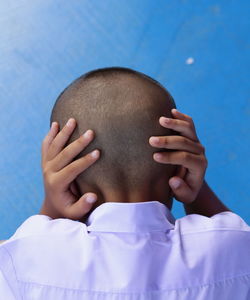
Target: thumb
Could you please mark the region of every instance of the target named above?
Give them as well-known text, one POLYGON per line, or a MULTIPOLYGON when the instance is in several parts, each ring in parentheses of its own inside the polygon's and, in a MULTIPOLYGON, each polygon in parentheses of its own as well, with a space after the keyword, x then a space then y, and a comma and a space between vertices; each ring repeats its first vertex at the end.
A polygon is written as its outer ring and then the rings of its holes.
POLYGON ((68 206, 67 217, 71 219, 78 220, 80 219, 90 211, 93 206, 93 203, 95 203, 97 199, 97 195, 93 193, 87 193, 82 196, 74 203, 69 207, 68 206))
POLYGON ((169 184, 173 192, 174 197, 176 200, 185 204, 188 204, 192 202, 192 195, 193 193, 189 186, 186 183, 182 178, 175 176, 171 178, 170 177, 169 184))

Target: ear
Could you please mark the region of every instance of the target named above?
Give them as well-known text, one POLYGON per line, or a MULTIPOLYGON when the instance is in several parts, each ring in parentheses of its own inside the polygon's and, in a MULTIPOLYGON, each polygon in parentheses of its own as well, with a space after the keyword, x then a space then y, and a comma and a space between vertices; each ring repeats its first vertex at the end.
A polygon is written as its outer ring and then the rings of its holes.
POLYGON ((77 197, 80 198, 81 195, 76 183, 75 180, 70 184, 70 189, 73 194, 77 197))
POLYGON ((176 169, 176 173, 175 176, 177 176, 181 178, 182 179, 184 179, 185 175, 186 175, 187 169, 184 167, 180 165, 178 165, 176 169))

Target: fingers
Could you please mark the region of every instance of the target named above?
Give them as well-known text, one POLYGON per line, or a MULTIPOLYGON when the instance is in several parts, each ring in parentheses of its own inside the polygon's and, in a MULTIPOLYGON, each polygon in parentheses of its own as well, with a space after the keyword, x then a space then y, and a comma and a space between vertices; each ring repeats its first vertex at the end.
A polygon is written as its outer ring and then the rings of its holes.
POLYGON ((185 137, 179 136, 159 136, 155 137, 150 137, 149 142, 151 145, 157 148, 163 148, 170 149, 183 150, 188 151, 195 154, 199 154, 204 153, 205 150, 203 146, 199 143, 193 141, 185 137))
POLYGON ((51 162, 51 167, 54 171, 58 171, 60 170, 70 162, 74 159, 74 157, 80 153, 83 149, 85 149, 88 144, 93 140, 94 136, 94 132, 91 130, 87 130, 85 133, 76 140, 70 144, 57 155, 51 162))
POLYGON ((79 174, 85 170, 95 162, 100 156, 100 150, 96 149, 94 150, 83 157, 74 161, 70 164, 63 168, 61 171, 57 172, 57 180, 59 185, 65 186, 69 185, 79 174))
POLYGON ((42 166, 44 163, 45 158, 46 160, 47 153, 50 145, 57 134, 59 127, 57 122, 53 122, 51 125, 51 127, 48 133, 45 137, 42 143, 42 166))
POLYGON ((158 162, 166 164, 182 165, 184 167, 188 169, 190 174, 197 174, 198 171, 207 167, 207 162, 206 158, 202 155, 198 155, 187 152, 181 151, 175 151, 173 152, 168 152, 154 153, 153 158, 158 162), (202 168, 197 168, 197 165, 202 166, 204 167, 202 168))
POLYGON ((47 156, 47 160, 50 160, 54 158, 63 148, 66 143, 73 132, 75 128, 76 124, 76 122, 74 118, 70 118, 66 124, 63 128, 56 136, 53 140, 48 150, 47 156))
POLYGON ((183 203, 189 204, 190 203, 193 201, 193 190, 186 184, 184 180, 179 177, 175 176, 171 178, 170 177, 169 184, 173 192, 175 199, 182 202, 183 203))
POLYGON ((79 220, 80 219, 90 211, 93 206, 93 203, 97 200, 97 196, 93 193, 86 193, 78 200, 75 203, 71 204, 70 204, 64 208, 64 214, 67 218, 75 220, 79 220))
POLYGON ((176 109, 172 109, 171 112, 174 117, 174 118, 178 118, 178 119, 186 121, 192 124, 193 125, 194 125, 193 121, 191 117, 181 112, 176 109))
POLYGON ((159 122, 163 127, 172 129, 176 131, 181 133, 184 136, 195 141, 199 141, 196 132, 194 124, 191 117, 188 116, 179 112, 178 113, 173 110, 172 111, 174 118, 172 118, 160 117, 159 122))

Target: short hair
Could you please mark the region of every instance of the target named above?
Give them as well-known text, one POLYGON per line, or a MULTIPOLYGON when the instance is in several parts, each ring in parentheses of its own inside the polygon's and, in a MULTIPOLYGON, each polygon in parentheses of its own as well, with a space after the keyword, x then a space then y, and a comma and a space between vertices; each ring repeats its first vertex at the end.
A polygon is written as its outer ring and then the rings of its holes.
POLYGON ((171 117, 171 109, 176 107, 173 97, 161 84, 152 78, 138 71, 121 67, 110 67, 97 69, 86 73, 75 80, 61 92, 56 101, 52 110, 50 122, 57 121, 61 129, 70 117, 76 118, 77 124, 76 128, 66 145, 75 140, 88 129, 93 129, 96 138, 73 160, 80 158, 95 149, 101 150, 101 156, 93 165, 77 176, 76 182, 80 187, 82 183, 91 186, 99 186, 119 190, 134 191, 140 189, 143 183, 156 181, 164 173, 168 179, 172 176, 176 166, 168 164, 161 164, 153 160, 153 152, 167 152, 172 150, 153 148, 148 141, 151 135, 179 135, 175 131, 162 127, 159 123, 159 116, 171 117))

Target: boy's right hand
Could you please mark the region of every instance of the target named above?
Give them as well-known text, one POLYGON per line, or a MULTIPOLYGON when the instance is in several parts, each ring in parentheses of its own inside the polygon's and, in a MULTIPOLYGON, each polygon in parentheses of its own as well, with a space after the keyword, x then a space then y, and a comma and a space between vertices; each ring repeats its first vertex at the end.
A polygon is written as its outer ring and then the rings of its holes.
POLYGON ((83 195, 80 195, 75 184, 75 178, 99 159, 100 155, 100 150, 96 150, 72 162, 75 156, 79 154, 94 138, 94 133, 91 129, 86 135, 81 136, 64 148, 64 147, 74 130, 76 125, 76 120, 72 118, 70 123, 69 121, 58 134, 59 124, 54 121, 49 132, 43 141, 42 146, 42 166, 45 194, 45 198, 40 213, 48 216, 52 218, 67 218, 77 220, 81 218, 91 210, 93 206, 93 202, 97 199, 97 195, 93 193, 87 193, 83 195), (92 156, 93 153, 97 153, 97 156, 92 156))
POLYGON ((190 204, 195 200, 203 184, 205 173, 208 163, 205 154, 205 149, 201 144, 197 136, 193 121, 191 117, 176 110, 177 109, 172 109, 171 111, 174 118, 160 117, 159 122, 163 127, 168 128, 181 133, 181 136, 156 136, 159 138, 159 142, 154 142, 154 137, 150 137, 149 142, 151 146, 160 148, 173 149, 177 151, 154 153, 153 157, 156 161, 161 163, 179 165, 179 170, 177 174, 169 180, 169 184, 172 190, 175 199, 185 204, 190 204), (160 154, 160 158, 157 158, 157 154, 160 154))

